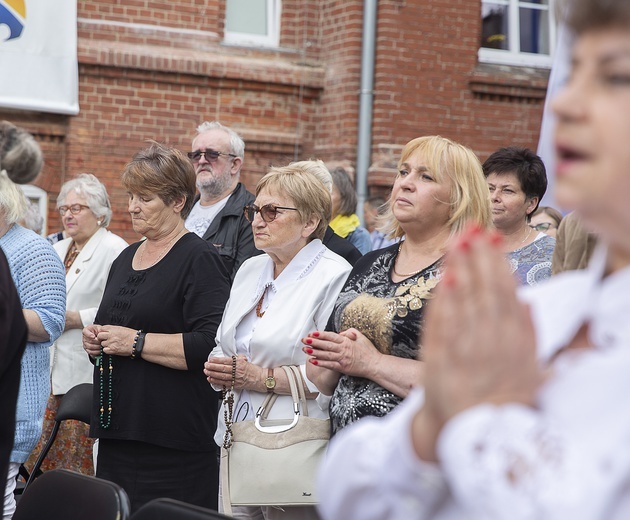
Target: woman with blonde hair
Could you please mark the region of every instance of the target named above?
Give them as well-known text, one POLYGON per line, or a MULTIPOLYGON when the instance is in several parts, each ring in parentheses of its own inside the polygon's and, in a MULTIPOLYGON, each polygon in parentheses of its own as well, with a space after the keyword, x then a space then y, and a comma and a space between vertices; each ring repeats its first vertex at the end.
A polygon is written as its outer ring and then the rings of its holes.
POLYGON ((418 359, 424 307, 441 277, 443 257, 449 240, 471 222, 485 229, 491 225, 490 205, 481 165, 475 154, 466 147, 440 136, 427 136, 412 140, 403 148, 396 178, 384 217, 383 231, 392 238, 406 237, 402 242, 365 255, 358 261, 338 299, 326 331, 320 329, 304 338, 304 352, 309 356, 307 375, 324 395, 332 396, 330 414, 333 433, 365 416, 381 416, 387 414, 405 398, 414 382, 422 376, 423 364, 418 359))

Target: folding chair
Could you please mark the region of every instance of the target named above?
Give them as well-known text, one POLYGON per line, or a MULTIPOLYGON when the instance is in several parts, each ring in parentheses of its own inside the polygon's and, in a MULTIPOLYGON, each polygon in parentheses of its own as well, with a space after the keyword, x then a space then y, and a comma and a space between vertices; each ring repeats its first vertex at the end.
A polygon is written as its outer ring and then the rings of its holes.
POLYGON ((18 504, 12 520, 31 520, 35 519, 60 520, 128 520, 130 516, 130 509, 128 497, 124 490, 116 484, 105 480, 71 471, 62 469, 55 469, 44 473, 33 482, 23 494, 18 504))
MULTIPOLYGON (((21 491, 22 495, 32 483, 41 473, 40 467, 54 442, 61 424, 64 420, 77 420, 90 424, 93 385, 90 383, 84 383, 75 386, 68 391, 62 398, 59 405, 51 434, 29 474, 26 483, 21 491)), ((23 470, 19 473, 23 474, 23 470)))
POLYGON ((226 516, 215 511, 167 498, 159 498, 151 501, 141 507, 132 515, 131 520, 229 520, 231 517, 226 516))

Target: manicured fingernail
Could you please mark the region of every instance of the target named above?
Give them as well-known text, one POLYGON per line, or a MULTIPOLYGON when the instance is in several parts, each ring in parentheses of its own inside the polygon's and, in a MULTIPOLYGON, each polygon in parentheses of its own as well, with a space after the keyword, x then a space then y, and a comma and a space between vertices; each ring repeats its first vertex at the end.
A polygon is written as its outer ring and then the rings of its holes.
POLYGON ((498 231, 494 230, 489 235, 489 240, 491 244, 495 246, 499 246, 503 244, 503 239, 501 235, 498 231))
POLYGON ((318 365, 318 361, 315 359, 310 359, 309 362, 314 365, 318 365))
POLYGON ((442 283, 443 283, 448 287, 453 287, 455 284, 455 277, 453 273, 450 269, 447 269, 444 273, 442 277, 442 283))
POLYGON ((471 236, 478 235, 482 232, 482 228, 476 223, 474 223, 469 226, 468 231, 469 235, 471 236))
POLYGON ((312 344, 312 339, 308 338, 307 338, 305 342, 308 344, 312 344))
POLYGON ((312 333, 312 336, 317 337, 319 337, 320 333, 319 335, 319 332, 316 331, 312 333))
POLYGON ((311 348, 305 348, 304 350, 308 355, 309 353, 309 355, 313 353, 313 349, 311 348))

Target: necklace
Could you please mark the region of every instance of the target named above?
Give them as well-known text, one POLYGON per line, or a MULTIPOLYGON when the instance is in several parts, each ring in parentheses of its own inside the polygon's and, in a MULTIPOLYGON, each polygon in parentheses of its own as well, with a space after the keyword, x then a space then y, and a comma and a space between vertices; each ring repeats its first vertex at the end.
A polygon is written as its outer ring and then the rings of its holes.
POLYGON ((64 265, 67 273, 70 268, 74 262, 80 251, 77 247, 76 243, 73 241, 67 252, 66 256, 64 260, 64 265))
POLYGON ((101 353, 96 359, 96 365, 99 369, 99 418, 100 426, 104 429, 108 429, 111 423, 112 411, 112 403, 113 397, 112 388, 113 366, 112 356, 103 353, 103 349, 101 346, 101 353), (104 365, 106 360, 108 365, 107 380, 107 390, 105 387, 105 369, 104 365), (105 396, 105 392, 107 392, 107 396, 105 396))
POLYGON ((412 276, 414 276, 420 273, 424 268, 424 267, 414 272, 408 274, 404 274, 400 273, 396 270, 396 264, 398 257, 401 253, 402 247, 404 241, 401 241, 399 246, 398 249, 398 253, 393 266, 393 273, 397 276, 403 278, 408 278, 412 276))
POLYGON ((533 228, 532 229, 530 226, 529 231, 525 237, 519 244, 519 248, 530 236, 533 228))
POLYGON ((262 311, 262 306, 266 290, 265 288, 256 306, 256 313, 257 317, 262 318, 264 315, 266 311, 262 311))
MULTIPOLYGON (((175 241, 183 234, 181 230, 162 250, 158 258, 152 263, 143 269, 147 269, 153 266, 159 262, 164 256, 168 251, 175 241)), ((142 268, 143 260, 144 253, 146 249, 146 243, 147 243, 146 239, 142 246, 142 250, 140 254, 139 263, 139 268, 142 268)))

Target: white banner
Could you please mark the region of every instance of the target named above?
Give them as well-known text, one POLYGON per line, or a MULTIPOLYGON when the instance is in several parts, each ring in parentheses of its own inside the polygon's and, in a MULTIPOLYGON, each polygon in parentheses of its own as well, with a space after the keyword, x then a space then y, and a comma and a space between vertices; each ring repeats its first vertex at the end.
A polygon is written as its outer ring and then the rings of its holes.
POLYGON ((76 0, 0 0, 0 107, 67 114, 75 114, 79 113, 78 98, 77 23, 77 9, 76 0))

